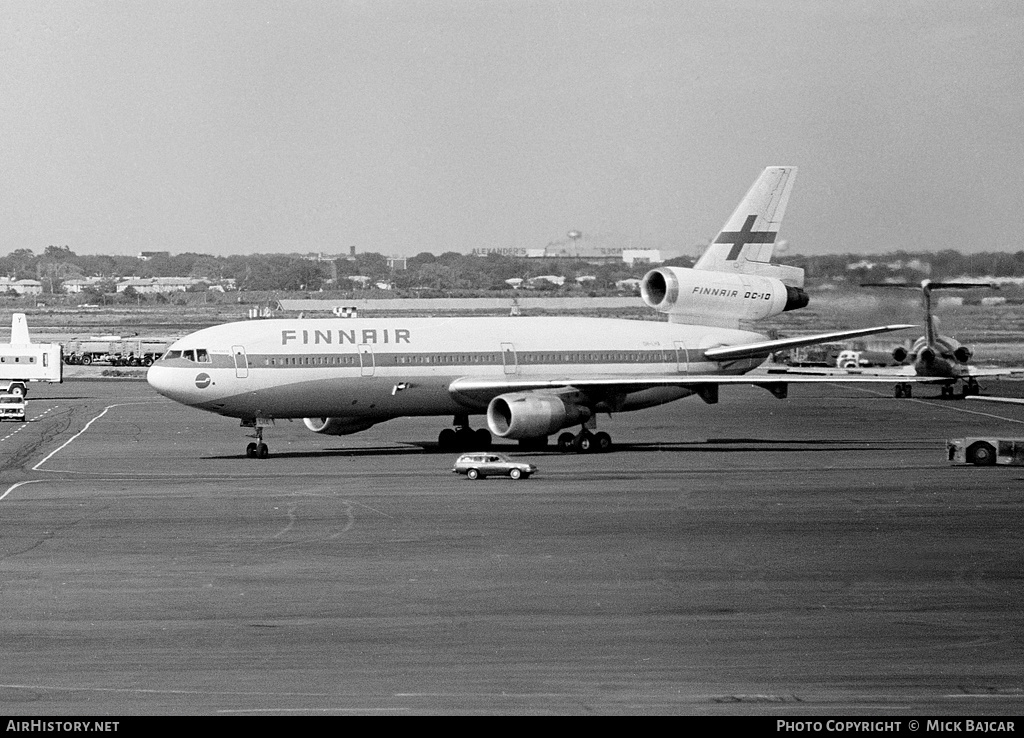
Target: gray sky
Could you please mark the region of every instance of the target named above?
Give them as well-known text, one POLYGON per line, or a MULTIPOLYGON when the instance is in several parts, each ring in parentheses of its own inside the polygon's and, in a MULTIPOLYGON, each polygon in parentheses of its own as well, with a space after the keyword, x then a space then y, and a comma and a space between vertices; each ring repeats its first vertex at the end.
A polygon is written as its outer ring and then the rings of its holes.
POLYGON ((5 0, 0 6, 0 117, 3 140, 0 252, 65 244, 79 254, 195 251, 214 254, 362 250, 393 254, 543 246, 578 228, 590 243, 693 254, 715 234, 765 165, 801 167, 781 234, 793 254, 955 249, 969 251, 1024 250, 1017 221, 1024 207, 1024 2, 854 1, 529 0, 333 1, 189 0, 144 2, 5 0))

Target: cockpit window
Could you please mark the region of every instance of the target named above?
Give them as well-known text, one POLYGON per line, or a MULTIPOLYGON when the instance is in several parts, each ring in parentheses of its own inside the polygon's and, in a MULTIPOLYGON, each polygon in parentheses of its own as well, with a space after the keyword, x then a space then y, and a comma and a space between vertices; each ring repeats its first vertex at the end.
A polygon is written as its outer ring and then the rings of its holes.
POLYGON ((167 360, 171 360, 181 358, 182 352, 179 350, 174 350, 170 351, 167 351, 162 358, 167 360))
POLYGON ((195 361, 195 354, 194 350, 185 350, 181 353, 184 359, 190 361, 195 361))

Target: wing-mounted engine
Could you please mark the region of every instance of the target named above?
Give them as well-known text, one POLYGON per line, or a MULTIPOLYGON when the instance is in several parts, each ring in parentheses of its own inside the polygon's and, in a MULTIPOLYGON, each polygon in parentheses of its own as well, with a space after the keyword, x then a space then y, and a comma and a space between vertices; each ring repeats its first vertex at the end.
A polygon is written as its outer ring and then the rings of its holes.
POLYGON ((740 321, 755 321, 774 316, 786 311, 802 308, 808 304, 808 296, 801 287, 787 284, 778 279, 754 274, 719 272, 672 267, 661 267, 647 273, 641 283, 641 297, 647 305, 670 316, 669 321, 732 328, 737 327, 740 321))
POLYGON ((491 400, 487 410, 487 421, 489 429, 496 437, 516 439, 540 437, 550 435, 564 428, 584 422, 590 418, 591 412, 588 408, 575 404, 560 396, 525 392, 503 394, 491 400))
POLYGON ((305 426, 315 433, 338 436, 358 433, 371 427, 375 424, 364 419, 335 418, 327 417, 308 417, 303 419, 305 426))

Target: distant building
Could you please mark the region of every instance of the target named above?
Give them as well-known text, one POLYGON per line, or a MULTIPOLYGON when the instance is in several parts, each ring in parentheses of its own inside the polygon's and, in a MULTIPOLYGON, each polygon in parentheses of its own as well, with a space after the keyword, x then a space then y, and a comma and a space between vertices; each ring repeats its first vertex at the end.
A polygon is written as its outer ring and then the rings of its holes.
POLYGON ((63 280, 62 287, 64 292, 70 294, 78 294, 92 288, 97 288, 104 278, 100 277, 90 277, 86 278, 63 280))
POLYGON ((31 295, 42 294, 42 283, 36 280, 23 279, 21 280, 14 280, 9 277, 0 277, 0 292, 6 292, 13 291, 20 295, 31 295))
POLYGON ((576 242, 570 243, 554 242, 543 248, 479 248, 472 251, 473 255, 485 257, 494 254, 517 258, 536 259, 575 259, 591 264, 625 263, 631 266, 637 263, 663 263, 660 249, 631 249, 577 246, 576 242))
POLYGON ((631 266, 638 264, 656 264, 661 263, 665 260, 661 256, 660 250, 652 249, 622 249, 622 261, 631 266))
POLYGON ((123 280, 116 285, 116 292, 121 293, 130 286, 136 292, 142 294, 165 294, 179 292, 185 292, 190 288, 202 281, 194 278, 174 277, 160 277, 156 278, 131 278, 123 280))

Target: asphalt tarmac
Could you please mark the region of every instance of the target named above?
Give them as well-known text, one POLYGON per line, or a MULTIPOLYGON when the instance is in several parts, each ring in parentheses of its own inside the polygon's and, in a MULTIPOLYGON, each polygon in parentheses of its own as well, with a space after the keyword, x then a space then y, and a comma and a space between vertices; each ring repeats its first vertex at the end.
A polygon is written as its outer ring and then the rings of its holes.
POLYGON ((525 714, 826 716, 1016 715, 1024 704, 1024 552, 1024 467, 950 467, 944 439, 966 435, 1024 436, 1024 408, 953 400, 891 398, 891 388, 794 387, 786 401, 755 388, 724 388, 715 407, 696 399, 598 421, 618 445, 612 454, 569 455, 504 448, 541 468, 532 479, 470 481, 449 471, 455 455, 435 449, 443 418, 392 421, 351 437, 320 436, 287 421, 267 430, 270 459, 245 458, 246 431, 234 421, 172 404, 138 381, 74 381, 31 388, 28 422, 0 424, 0 715, 160 715, 525 714))

